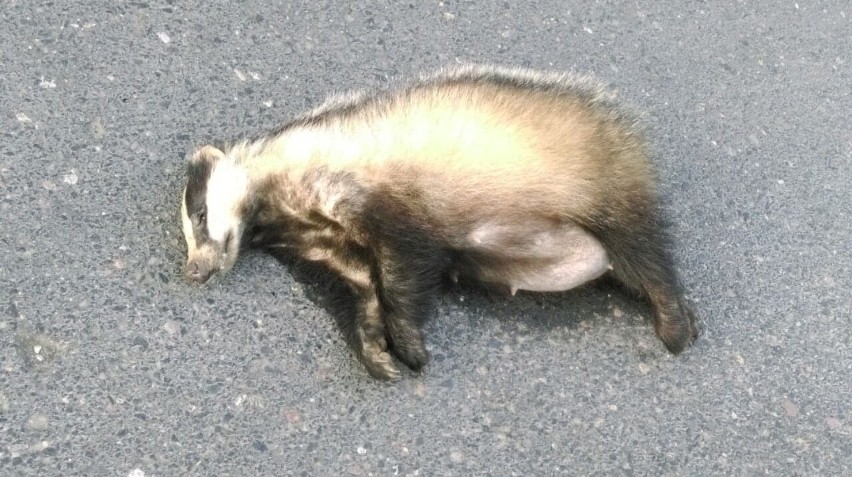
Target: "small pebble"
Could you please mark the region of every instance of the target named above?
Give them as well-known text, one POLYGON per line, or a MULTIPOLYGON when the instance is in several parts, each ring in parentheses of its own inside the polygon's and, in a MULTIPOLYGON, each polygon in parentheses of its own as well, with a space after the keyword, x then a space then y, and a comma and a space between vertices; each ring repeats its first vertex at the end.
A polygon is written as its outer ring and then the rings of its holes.
POLYGON ((785 398, 781 403, 787 415, 792 417, 796 417, 799 413, 799 408, 797 405, 787 398, 785 398))
POLYGON ((49 423, 47 416, 37 413, 29 417, 26 423, 26 428, 30 430, 39 431, 47 430, 49 423))

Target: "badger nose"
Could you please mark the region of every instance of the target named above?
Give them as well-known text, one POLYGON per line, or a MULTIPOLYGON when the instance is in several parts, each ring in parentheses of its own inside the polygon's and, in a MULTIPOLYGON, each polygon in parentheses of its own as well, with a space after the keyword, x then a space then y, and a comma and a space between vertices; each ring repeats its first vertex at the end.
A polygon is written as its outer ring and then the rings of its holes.
POLYGON ((205 283, 210 277, 214 271, 212 267, 201 264, 196 261, 191 261, 186 264, 185 277, 189 281, 201 284, 205 283))

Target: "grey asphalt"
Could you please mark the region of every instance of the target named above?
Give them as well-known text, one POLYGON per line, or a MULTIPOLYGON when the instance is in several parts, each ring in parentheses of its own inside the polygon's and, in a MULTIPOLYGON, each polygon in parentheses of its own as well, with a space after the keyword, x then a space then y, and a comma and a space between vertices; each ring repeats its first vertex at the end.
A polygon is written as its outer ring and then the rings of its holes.
POLYGON ((0 7, 0 418, 0 476, 369 475, 852 475, 852 128, 852 8, 846 1, 800 2, 357 2, 64 2, 4 1, 0 7), (505 297, 470 287, 449 290, 426 329, 433 360, 421 375, 406 373, 400 382, 378 383, 367 376, 343 342, 327 298, 330 285, 260 253, 248 255, 226 276, 202 288, 188 286, 179 275, 185 252, 177 215, 186 155, 196 145, 265 130, 320 102, 330 91, 378 87, 459 61, 590 72, 607 81, 642 114, 658 169, 678 267, 699 316, 702 336, 687 353, 673 358, 654 337, 646 308, 605 283, 562 294, 505 297))

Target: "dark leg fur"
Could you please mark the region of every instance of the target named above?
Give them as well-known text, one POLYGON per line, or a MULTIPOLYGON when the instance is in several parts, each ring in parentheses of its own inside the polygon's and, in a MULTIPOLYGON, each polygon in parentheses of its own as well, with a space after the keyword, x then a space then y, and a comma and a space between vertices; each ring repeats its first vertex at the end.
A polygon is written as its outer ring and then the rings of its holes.
POLYGON ((373 277, 378 286, 378 295, 383 311, 387 336, 391 352, 411 369, 417 371, 428 363, 429 355, 425 348, 421 326, 432 308, 435 295, 440 287, 442 276, 449 265, 449 254, 424 231, 420 222, 414 218, 414 212, 401 207, 402 202, 376 195, 370 202, 367 216, 370 221, 371 239, 377 245, 373 277))
MULTIPOLYGON (((339 327, 359 360, 373 377, 386 380, 398 378, 401 374, 390 358, 384 320, 376 289, 372 283, 365 285, 348 277, 344 270, 326 263, 297 260, 287 249, 273 248, 268 251, 280 261, 288 266, 301 282, 323 283, 325 290, 317 299, 334 317, 339 327)), ((364 255, 349 249, 349 259, 354 262, 364 260, 364 255)), ((350 264, 351 270, 357 270, 357 266, 350 264)), ((363 267, 369 269, 365 260, 363 267)))
POLYGON ((413 370, 418 371, 429 361, 429 355, 425 348, 421 326, 432 307, 435 294, 440 283, 438 275, 431 273, 434 260, 430 259, 424 263, 421 257, 386 252, 379 263, 379 297, 385 313, 386 332, 394 355, 413 370))
POLYGON ((358 357, 367 370, 373 377, 386 380, 400 378, 400 372, 391 359, 388 349, 385 324, 382 318, 381 306, 375 289, 371 287, 369 289, 356 292, 358 302, 357 306, 356 327, 353 337, 353 346, 358 357))
POLYGON ((605 246, 612 262, 614 277, 626 286, 649 300, 653 311, 655 332, 670 352, 676 354, 681 352, 698 336, 693 314, 683 299, 677 276, 672 266, 668 250, 668 239, 657 223, 656 215, 652 213, 646 215, 635 213, 632 221, 626 221, 596 220, 589 225, 592 230, 605 246))

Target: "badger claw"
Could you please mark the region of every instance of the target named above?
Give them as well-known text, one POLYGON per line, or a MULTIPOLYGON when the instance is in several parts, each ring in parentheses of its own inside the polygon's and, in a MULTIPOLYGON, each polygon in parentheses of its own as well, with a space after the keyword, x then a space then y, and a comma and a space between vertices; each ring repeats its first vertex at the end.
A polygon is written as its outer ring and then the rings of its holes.
POLYGON ((383 338, 377 338, 379 339, 363 341, 361 346, 360 355, 361 361, 370 375, 378 379, 387 380, 395 380, 400 378, 401 374, 399 370, 394 363, 388 350, 387 341, 383 338))
POLYGON ((385 351, 371 354, 364 353, 363 358, 363 362, 369 374, 375 378, 385 380, 398 380, 401 376, 401 372, 393 362, 389 353, 385 351))

